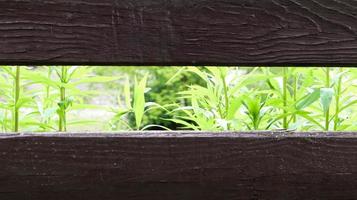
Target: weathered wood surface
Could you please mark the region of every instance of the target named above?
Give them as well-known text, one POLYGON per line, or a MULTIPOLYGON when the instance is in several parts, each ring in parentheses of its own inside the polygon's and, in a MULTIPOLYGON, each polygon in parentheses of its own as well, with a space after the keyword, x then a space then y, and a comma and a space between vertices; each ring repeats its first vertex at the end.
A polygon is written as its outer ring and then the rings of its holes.
POLYGON ((206 64, 214 65, 225 64, 233 65, 244 64, 268 64, 272 65, 283 64, 319 64, 357 64, 357 1, 353 0, 166 0, 8 0, 0 0, 0 63, 7 64, 27 63, 58 64, 139 64, 143 65, 206 64))
POLYGON ((357 195, 357 133, 287 133, 283 132, 241 133, 187 133, 147 132, 148 133, 99 134, 24 134, 0 136, 0 199, 66 200, 71 199, 95 200, 128 199, 132 200, 147 199, 159 200, 164 199, 196 200, 229 199, 355 199, 357 195))

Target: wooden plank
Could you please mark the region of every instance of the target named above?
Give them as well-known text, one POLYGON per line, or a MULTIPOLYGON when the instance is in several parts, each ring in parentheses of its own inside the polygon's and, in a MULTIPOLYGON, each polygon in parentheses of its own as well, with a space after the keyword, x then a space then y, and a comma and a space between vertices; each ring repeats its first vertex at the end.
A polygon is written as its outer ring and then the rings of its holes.
POLYGON ((62 200, 73 199, 95 200, 100 199, 128 199, 132 200, 145 199, 249 199, 354 199, 357 195, 357 133, 291 133, 283 132, 231 133, 160 132, 103 134, 21 134, 0 136, 0 199, 34 199, 39 200, 58 199, 62 200))
POLYGON ((280 65, 292 64, 297 65, 351 65, 357 63, 357 1, 353 0, 196 0, 20 0, 0 0, 0 64, 73 64, 160 65, 192 64, 197 65, 207 64, 212 65, 255 65, 259 64, 280 65))

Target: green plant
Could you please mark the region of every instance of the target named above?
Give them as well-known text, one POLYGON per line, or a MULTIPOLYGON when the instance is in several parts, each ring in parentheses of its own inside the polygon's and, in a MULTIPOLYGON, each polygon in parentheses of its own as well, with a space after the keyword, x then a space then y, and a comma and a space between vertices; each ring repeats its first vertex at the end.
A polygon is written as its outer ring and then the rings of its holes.
POLYGON ((0 105, 1 111, 2 111, 0 116, 1 118, 1 131, 6 132, 10 129, 12 129, 11 124, 11 119, 9 119, 9 113, 11 113, 13 109, 12 110, 11 102, 14 98, 13 97, 13 90, 12 92, 13 85, 8 83, 10 79, 14 79, 13 70, 10 68, 6 66, 1 66, 0 70, 0 91, 1 97, 0 105))
POLYGON ((332 93, 334 92, 332 88, 330 88, 330 68, 328 67, 325 69, 326 73, 326 77, 325 88, 322 88, 321 91, 321 102, 325 117, 325 130, 328 131, 329 129, 330 119, 329 121, 330 115, 330 106, 332 98, 334 94, 332 93))
POLYGON ((111 117, 109 113, 105 113, 103 109, 111 105, 111 100, 106 97, 117 96, 110 92, 115 91, 120 93, 117 98, 118 106, 110 110, 115 114, 110 123, 110 130, 137 130, 178 129, 178 125, 185 129, 217 131, 232 130, 247 130, 290 129, 302 131, 319 130, 349 131, 357 129, 357 81, 357 70, 352 68, 319 68, 271 67, 267 68, 219 67, 148 68, 132 69, 111 67, 103 70, 93 67, 59 66, 35 66, 31 67, 17 66, 0 66, 0 128, 1 132, 70 130, 98 130, 99 120, 93 120, 99 112, 105 118, 99 117, 104 125, 111 117), (105 96, 102 95, 101 90, 106 90, 105 96), (127 79, 120 79, 124 74, 127 79), (144 78, 136 80, 139 76, 144 78), (97 103, 104 100, 103 104, 97 103))
MULTIPOLYGON (((185 114, 182 116, 177 116, 176 119, 172 119, 170 120, 195 130, 219 129, 224 130, 228 130, 231 125, 229 119, 233 117, 227 115, 234 115, 228 113, 228 111, 235 112, 239 108, 241 101, 237 98, 235 102, 236 104, 235 108, 229 104, 228 89, 225 78, 228 70, 225 68, 209 67, 202 70, 193 67, 189 67, 184 71, 195 74, 205 81, 205 86, 195 85, 189 86, 189 90, 180 93, 184 99, 190 100, 191 106, 181 107, 178 108, 174 111, 180 111, 185 114), (191 121, 195 123, 195 125, 191 125, 186 121, 191 121)), ((231 99, 235 98, 232 94, 231 99)))
MULTIPOLYGON (((175 113, 171 112, 174 106, 169 106, 176 104, 184 107, 186 106, 190 106, 190 102, 184 99, 178 98, 180 97, 179 92, 183 91, 188 88, 185 86, 194 84, 199 85, 203 85, 203 81, 198 77, 194 74, 190 73, 177 73, 176 72, 185 68, 179 67, 153 67, 144 70, 150 74, 147 85, 150 87, 150 92, 146 93, 145 96, 146 100, 150 102, 155 102, 161 105, 167 105, 164 107, 168 110, 160 109, 153 109, 148 112, 144 115, 143 122, 146 125, 151 124, 155 124, 163 126, 168 128, 172 130, 178 129, 180 125, 172 121, 162 120, 163 118, 166 119, 173 118, 175 113), (172 80, 172 78, 176 74, 176 75, 172 80)), ((130 118, 129 119, 131 124, 134 120, 130 118)), ((157 127, 153 127, 150 129, 160 129, 157 127)))
POLYGON ((340 68, 338 72, 333 78, 332 83, 334 91, 335 97, 335 114, 330 118, 333 118, 334 126, 333 130, 337 131, 344 130, 350 128, 354 129, 356 123, 357 122, 353 121, 355 112, 357 111, 357 106, 356 85, 357 85, 355 81, 357 77, 352 73, 350 69, 340 68))
POLYGON ((57 113, 59 117, 59 131, 65 131, 67 130, 66 125, 66 112, 68 108, 72 105, 73 100, 70 98, 66 98, 66 89, 65 85, 69 82, 70 77, 68 71, 68 67, 66 66, 62 66, 61 69, 60 73, 59 70, 56 70, 56 72, 60 80, 61 85, 59 86, 60 92, 60 101, 58 102, 58 106, 57 113))
POLYGON ((20 124, 24 126, 30 125, 34 123, 32 119, 26 119, 27 116, 29 116, 29 113, 23 112, 20 118, 20 110, 30 105, 33 101, 33 95, 22 91, 26 84, 20 84, 21 74, 22 68, 26 69, 21 66, 1 66, 1 82, 0 80, 1 89, 0 90, 2 94, 3 101, 0 105, 0 107, 5 111, 1 118, 2 124, 2 130, 5 132, 9 130, 14 132, 18 132, 20 128, 20 124), (11 119, 9 119, 9 113, 11 113, 11 119))
MULTIPOLYGON (((41 131, 47 131, 56 130, 52 122, 52 118, 54 114, 56 114, 57 109, 54 105, 57 100, 57 96, 56 93, 53 93, 50 84, 42 84, 43 86, 43 91, 41 92, 37 95, 36 108, 37 111, 33 112, 39 114, 41 125, 39 126, 41 131)), ((46 79, 52 79, 53 73, 55 69, 53 66, 48 66, 47 69, 47 73, 45 69, 43 73, 45 75, 47 74, 46 79)))
POLYGON ((19 107, 20 89, 20 67, 18 66, 16 66, 16 70, 14 79, 14 107, 13 114, 14 120, 13 118, 14 124, 13 132, 18 132, 19 128, 19 111, 20 105, 19 107))
MULTIPOLYGON (((245 112, 249 118, 251 122, 245 122, 249 130, 260 130, 263 119, 271 109, 269 107, 265 107, 265 105, 267 101, 267 96, 258 96, 256 95, 252 98, 248 96, 244 96, 243 101, 242 101, 244 106, 246 110, 245 112)), ((268 129, 270 126, 270 124, 268 124, 262 129, 268 129)))
POLYGON ((181 111, 184 113, 171 120, 184 126, 184 127, 196 130, 233 130, 242 129, 245 124, 242 120, 239 120, 239 115, 242 115, 241 111, 242 99, 242 93, 246 92, 251 84, 266 80, 271 76, 256 74, 257 68, 256 68, 251 71, 243 72, 246 70, 237 68, 211 67, 205 68, 201 70, 194 67, 189 67, 182 72, 194 73, 205 82, 205 86, 195 85, 189 86, 188 90, 181 92, 182 98, 190 100, 192 106, 183 107, 179 106, 175 111, 181 111))
MULTIPOLYGON (((305 128, 310 127, 302 120, 296 120, 300 117, 311 122, 316 122, 313 118, 309 116, 309 111, 306 111, 306 108, 317 101, 320 96, 320 89, 314 89, 315 85, 314 77, 312 73, 312 69, 299 69, 288 67, 281 68, 269 68, 263 70, 265 74, 274 74, 279 75, 281 71, 281 77, 279 76, 273 78, 269 78, 267 82, 272 95, 270 95, 267 105, 276 108, 274 109, 282 110, 282 113, 277 115, 273 120, 274 123, 282 119, 281 128, 286 129, 295 129, 304 127, 305 128)), ((276 128, 280 128, 279 126, 275 126, 276 128)))
POLYGON ((307 130, 312 129, 330 130, 330 125, 333 121, 333 130, 340 130, 344 127, 346 128, 351 125, 342 125, 342 119, 340 119, 341 112, 345 111, 352 108, 356 102, 352 99, 355 99, 352 90, 347 91, 352 85, 350 77, 345 79, 344 78, 348 72, 342 68, 338 69, 329 68, 325 69, 295 69, 293 75, 295 77, 292 86, 294 100, 288 103, 295 106, 288 106, 287 110, 288 112, 278 117, 279 118, 290 116, 292 116, 293 121, 295 118, 295 128, 307 130), (335 112, 332 114, 330 108, 335 106, 335 112), (321 123, 319 113, 321 110, 323 123, 321 123), (345 106, 341 111, 341 103, 343 102, 345 106), (297 116, 304 118, 297 121, 297 116), (345 91, 341 90, 345 84, 345 91), (321 80, 316 77, 325 77, 321 80), (296 73, 300 74, 302 75, 298 77, 296 73), (344 102, 340 100, 344 98, 344 102), (341 83, 345 80, 344 84, 341 83))
POLYGON ((95 83, 105 83, 119 79, 119 77, 99 76, 95 76, 92 72, 92 67, 62 66, 59 67, 47 67, 48 69, 46 73, 42 71, 31 72, 27 72, 25 76, 26 78, 31 80, 31 84, 39 84, 44 86, 45 91, 36 95, 38 96, 42 96, 42 101, 38 101, 37 108, 39 110, 32 112, 35 114, 39 114, 43 123, 41 127, 42 130, 47 130, 56 129, 52 119, 54 118, 54 114, 57 114, 58 118, 57 119, 58 131, 66 131, 68 124, 85 124, 92 123, 95 121, 81 120, 73 121, 69 123, 67 118, 67 114, 70 110, 87 109, 97 108, 100 107, 84 103, 84 98, 99 93, 96 91, 86 90, 82 90, 79 88, 82 84, 95 83), (57 89, 54 92, 53 89, 57 89))
POLYGON ((288 129, 288 116, 286 116, 287 112, 286 107, 287 109, 288 103, 287 95, 288 91, 288 67, 284 67, 283 70, 283 95, 282 93, 283 99, 283 115, 284 113, 283 122, 283 127, 284 129, 288 129))
POLYGON ((122 105, 122 101, 121 96, 118 96, 118 102, 119 108, 112 108, 111 110, 115 115, 110 123, 113 130, 117 130, 123 125, 130 130, 145 130, 151 127, 158 127, 164 129, 168 129, 160 125, 155 125, 153 124, 147 125, 143 127, 142 125, 144 114, 148 112, 152 109, 157 108, 165 109, 165 108, 156 103, 152 102, 145 102, 145 93, 149 91, 150 89, 146 87, 148 76, 146 73, 143 78, 139 82, 135 76, 133 91, 133 96, 131 93, 129 78, 127 78, 124 87, 124 98, 125 106, 122 105), (135 121, 135 126, 133 127, 127 122, 127 118, 124 117, 130 114, 133 114, 135 121))

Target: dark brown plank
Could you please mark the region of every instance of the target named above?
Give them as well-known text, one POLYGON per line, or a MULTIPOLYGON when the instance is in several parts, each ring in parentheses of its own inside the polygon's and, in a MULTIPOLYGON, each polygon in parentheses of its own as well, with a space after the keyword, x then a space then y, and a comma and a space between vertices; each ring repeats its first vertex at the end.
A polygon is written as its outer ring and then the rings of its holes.
POLYGON ((283 132, 239 133, 217 133, 147 132, 149 133, 99 134, 35 134, 2 135, 0 141, 0 199, 33 199, 40 200, 57 199, 61 200, 74 199, 92 200, 103 199, 128 199, 132 200, 145 199, 180 199, 184 200, 197 199, 332 199, 355 199, 357 195, 357 133, 287 133, 283 132))
POLYGON ((223 64, 234 65, 242 64, 253 65, 258 64, 281 65, 289 64, 302 65, 314 64, 319 65, 348 65, 357 63, 357 2, 353 0, 166 0, 24 0, 20 1, 10 0, 0 0, 0 63, 7 64, 36 64, 115 64, 119 65, 134 64, 147 65, 156 64, 160 65, 191 64, 200 65, 204 64, 217 65, 223 64))

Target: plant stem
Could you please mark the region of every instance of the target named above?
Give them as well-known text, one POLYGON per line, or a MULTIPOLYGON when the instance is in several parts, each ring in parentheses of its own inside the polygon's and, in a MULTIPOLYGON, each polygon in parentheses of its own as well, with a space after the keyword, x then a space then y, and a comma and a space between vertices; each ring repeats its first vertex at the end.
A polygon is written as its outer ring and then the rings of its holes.
MULTIPOLYGON (((66 112, 64 104, 65 104, 66 96, 66 91, 64 86, 61 86, 60 89, 60 102, 62 103, 62 107, 60 109, 61 115, 60 113, 59 120, 59 132, 66 131, 66 112)), ((66 83, 67 70, 65 66, 62 66, 61 71, 61 75, 60 80, 61 78, 61 83, 64 84, 66 83)))
MULTIPOLYGON (((48 110, 46 109, 50 108, 51 101, 49 101, 50 95, 50 87, 47 83, 45 86, 45 96, 43 100, 44 104, 44 110, 48 110)), ((48 79, 51 79, 52 71, 52 67, 48 67, 48 71, 47 76, 48 79)), ((51 118, 49 117, 47 118, 42 119, 44 123, 49 124, 50 124, 51 120, 51 118)), ((47 128, 46 129, 47 131, 47 128)))
POLYGON ((16 66, 16 72, 14 84, 14 103, 13 118, 14 122, 13 129, 14 132, 18 132, 19 128, 19 111, 18 102, 20 95, 20 67, 18 66, 16 66))
POLYGON ((227 116, 229 109, 229 104, 228 95, 228 91, 225 79, 225 75, 221 72, 221 78, 223 85, 224 92, 225 104, 225 116, 227 116))
MULTIPOLYGON (((297 100, 297 92, 298 80, 296 72, 295 75, 293 77, 293 100, 295 104, 297 100)), ((293 121, 295 124, 297 120, 296 115, 297 114, 293 114, 293 121)))
MULTIPOLYGON (((66 110, 64 109, 62 109, 62 118, 61 123, 62 127, 60 131, 66 131, 66 110)), ((61 102, 65 102, 65 88, 63 87, 61 87, 60 96, 61 94, 61 102)))
POLYGON ((340 73, 341 73, 339 78, 338 80, 336 91, 337 89, 335 96, 335 108, 334 125, 334 131, 337 131, 338 127, 339 119, 339 115, 340 109, 339 105, 341 92, 342 76, 343 69, 341 67, 340 69, 340 73))
MULTIPOLYGON (((221 78, 223 85, 224 92, 225 104, 225 113, 224 118, 228 118, 227 117, 229 110, 229 103, 228 90, 227 85, 225 79, 225 73, 224 75, 220 69, 221 78)), ((230 128, 230 124, 228 124, 227 127, 228 131, 230 128)))
MULTIPOLYGON (((325 87, 328 88, 330 87, 330 69, 328 66, 326 69, 326 80, 325 87)), ((325 130, 328 131, 329 129, 329 108, 327 108, 325 115, 325 130)))
POLYGON ((287 114, 286 110, 287 104, 287 89, 288 91, 287 84, 287 73, 288 69, 287 67, 283 67, 283 107, 284 105, 283 112, 284 116, 283 121, 283 128, 286 129, 288 128, 288 123, 286 114, 287 114))

